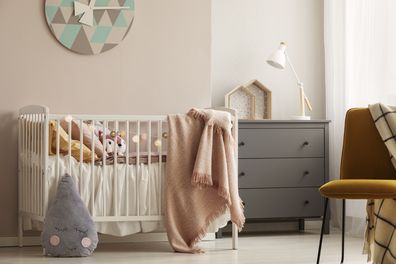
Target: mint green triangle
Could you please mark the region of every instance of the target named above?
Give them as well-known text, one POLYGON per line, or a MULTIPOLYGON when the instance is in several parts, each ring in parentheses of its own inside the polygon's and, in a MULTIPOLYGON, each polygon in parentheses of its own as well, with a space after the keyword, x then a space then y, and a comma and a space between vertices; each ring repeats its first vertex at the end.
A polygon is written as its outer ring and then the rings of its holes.
POLYGON ((66 7, 64 6, 69 7, 73 7, 74 5, 74 0, 62 0, 61 5, 61 6, 66 7))
POLYGON ((135 7, 134 0, 126 0, 124 4, 124 6, 129 6, 131 10, 135 10, 135 7))
POLYGON ((106 42, 107 38, 110 33, 112 29, 112 27, 102 26, 98 26, 95 31, 90 41, 92 42, 90 43, 97 43, 102 44, 106 42))
POLYGON ((120 13, 116 20, 114 24, 115 27, 126 27, 128 26, 124 16, 122 11, 121 13, 120 11, 120 13))
POLYGON ((109 2, 109 0, 97 0, 95 4, 95 6, 108 6, 109 2))
POLYGON ((58 9, 58 7, 56 6, 46 5, 45 8, 46 15, 47 17, 47 21, 51 23, 58 9))
POLYGON ((67 24, 59 40, 63 45, 70 49, 72 46, 81 28, 81 25, 69 24, 67 24))

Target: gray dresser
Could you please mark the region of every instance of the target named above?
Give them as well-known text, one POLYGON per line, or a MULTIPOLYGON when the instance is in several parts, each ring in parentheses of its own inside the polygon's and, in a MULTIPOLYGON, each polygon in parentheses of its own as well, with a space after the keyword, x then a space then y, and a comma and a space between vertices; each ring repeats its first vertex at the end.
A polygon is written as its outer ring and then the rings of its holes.
MULTIPOLYGON (((245 204, 245 213, 248 220, 271 220, 275 221, 284 220, 298 220, 300 224, 300 229, 304 229, 304 218, 319 218, 323 213, 324 199, 319 195, 318 187, 328 181, 328 125, 329 121, 317 120, 302 121, 286 120, 263 120, 257 121, 239 120, 239 185, 240 195, 245 204)), ((329 232, 328 223, 325 232, 329 232)))

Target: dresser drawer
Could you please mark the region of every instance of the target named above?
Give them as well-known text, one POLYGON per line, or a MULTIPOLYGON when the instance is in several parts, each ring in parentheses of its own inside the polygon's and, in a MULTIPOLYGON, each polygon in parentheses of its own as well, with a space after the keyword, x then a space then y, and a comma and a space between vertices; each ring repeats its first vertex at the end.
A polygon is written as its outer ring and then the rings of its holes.
POLYGON ((268 158, 291 157, 324 157, 324 129, 239 129, 239 158, 268 158))
POLYGON ((291 158, 289 159, 239 159, 239 188, 263 188, 286 187, 314 187, 321 186, 324 182, 324 158, 291 158))
POLYGON ((309 217, 317 217, 322 215, 323 207, 323 200, 319 193, 318 188, 284 188, 280 189, 240 189, 240 195, 245 205, 245 214, 247 218, 276 218, 309 217))

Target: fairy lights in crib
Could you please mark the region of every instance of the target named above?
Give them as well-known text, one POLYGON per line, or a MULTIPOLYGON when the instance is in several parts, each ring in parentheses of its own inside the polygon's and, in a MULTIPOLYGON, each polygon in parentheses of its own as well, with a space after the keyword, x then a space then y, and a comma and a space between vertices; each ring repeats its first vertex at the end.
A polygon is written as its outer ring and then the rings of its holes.
POLYGON ((138 143, 139 141, 139 136, 138 135, 134 135, 132 138, 132 140, 134 143, 138 143))
POLYGON ((71 115, 66 115, 64 118, 65 121, 69 123, 72 122, 73 118, 73 116, 71 115))
MULTIPOLYGON (((134 142, 136 144, 140 142, 142 139, 142 141, 146 141, 148 137, 149 136, 145 133, 141 133, 143 134, 137 135, 137 134, 132 136, 132 142, 134 142)), ((125 131, 120 131, 118 132, 113 130, 113 131, 110 132, 110 136, 114 139, 117 135, 123 138, 124 138, 127 136, 125 131)), ((157 146, 155 147, 160 148, 162 145, 162 140, 159 138, 157 138, 154 142, 154 146, 157 146)), ((73 121, 73 116, 71 115, 66 115, 64 118, 65 121, 69 123, 73 121)), ((162 136, 162 138, 166 139, 168 138, 168 134, 167 132, 163 132, 161 136, 162 136)), ((92 124, 91 124, 88 126, 91 131, 93 131, 95 130, 95 126, 92 124)))
POLYGON ((160 139, 156 139, 154 142, 154 145, 157 147, 161 147, 162 143, 160 139))

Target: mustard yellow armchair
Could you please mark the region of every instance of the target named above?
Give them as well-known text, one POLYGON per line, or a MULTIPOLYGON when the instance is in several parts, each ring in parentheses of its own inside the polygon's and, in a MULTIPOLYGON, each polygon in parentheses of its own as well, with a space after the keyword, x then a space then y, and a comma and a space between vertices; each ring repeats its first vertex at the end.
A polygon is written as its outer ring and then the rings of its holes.
POLYGON ((320 194, 325 197, 325 202, 319 246, 317 258, 317 264, 319 264, 328 202, 328 198, 333 198, 342 199, 342 241, 341 264, 344 260, 345 217, 345 199, 375 199, 396 198, 396 171, 391 163, 389 153, 379 134, 369 111, 367 108, 355 108, 350 110, 346 113, 343 146, 340 171, 340 179, 331 181, 320 187, 320 194))

